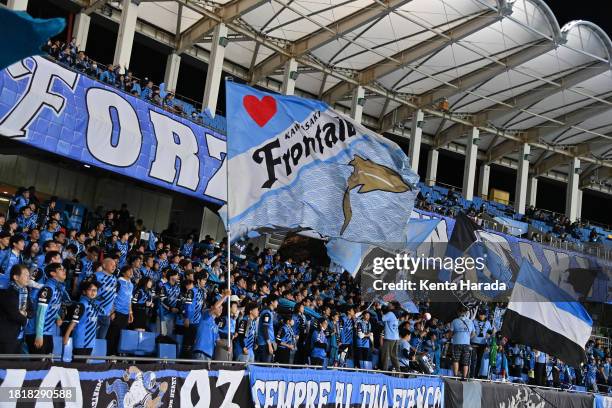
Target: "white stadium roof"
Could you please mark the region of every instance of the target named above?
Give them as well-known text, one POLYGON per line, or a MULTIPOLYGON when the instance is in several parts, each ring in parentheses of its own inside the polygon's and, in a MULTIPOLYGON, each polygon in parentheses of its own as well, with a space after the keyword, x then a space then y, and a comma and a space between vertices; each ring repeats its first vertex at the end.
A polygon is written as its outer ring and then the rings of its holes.
MULTIPOLYGON (((612 41, 601 28, 587 21, 573 21, 561 27, 543 0, 315 0, 141 1, 138 11, 138 20, 169 34, 165 41, 180 53, 197 54, 198 50, 211 50, 211 32, 222 21, 229 29, 225 60, 239 68, 238 77, 263 86, 282 82, 284 65, 292 57, 299 63, 296 87, 298 92, 349 110, 353 91, 358 85, 365 89, 364 123, 379 130, 398 134, 409 125, 415 108, 421 108, 425 113, 423 132, 429 144, 442 148, 453 146, 460 152, 470 126, 480 127, 479 158, 489 162, 517 161, 520 143, 531 143, 531 171, 541 176, 551 171, 567 173, 565 165, 573 155, 581 158, 583 183, 595 175, 601 179, 612 177, 612 84, 611 69, 612 41), (449 101, 449 111, 438 110, 439 102, 445 99, 449 101)), ((88 11, 97 11, 105 2, 93 0, 88 11)), ((120 3, 111 3, 112 8, 121 9, 120 3)))

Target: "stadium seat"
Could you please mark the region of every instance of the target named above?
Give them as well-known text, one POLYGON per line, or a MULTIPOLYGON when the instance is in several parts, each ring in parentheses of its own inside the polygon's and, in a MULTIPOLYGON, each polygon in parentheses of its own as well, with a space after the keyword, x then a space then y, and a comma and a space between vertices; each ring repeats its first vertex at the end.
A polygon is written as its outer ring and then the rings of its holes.
POLYGON ((57 362, 61 361, 61 357, 63 353, 63 340, 61 336, 53 336, 53 349, 52 354, 58 358, 53 358, 53 361, 57 362))
POLYGON ((138 349, 138 333, 140 332, 129 330, 122 330, 121 332, 118 350, 121 354, 134 354, 138 349))
MULTIPOLYGON (((100 356, 98 357, 106 356, 107 352, 107 344, 105 339, 96 339, 92 353, 92 356, 100 356)), ((104 360, 95 360, 89 359, 91 360, 87 360, 88 364, 101 364, 107 362, 104 360)))
POLYGON ((175 359, 177 356, 177 347, 173 344, 169 344, 159 343, 157 349, 157 357, 164 359, 175 359))
POLYGON ((119 348, 119 352, 122 354, 127 354, 139 356, 150 355, 154 354, 156 348, 155 337, 155 333, 134 331, 132 330, 122 330, 120 337, 119 348))
POLYGON ((72 356, 73 350, 73 345, 72 338, 70 338, 67 344, 63 346, 62 351, 62 357, 61 361, 64 362, 71 362, 72 360, 73 354, 72 356))

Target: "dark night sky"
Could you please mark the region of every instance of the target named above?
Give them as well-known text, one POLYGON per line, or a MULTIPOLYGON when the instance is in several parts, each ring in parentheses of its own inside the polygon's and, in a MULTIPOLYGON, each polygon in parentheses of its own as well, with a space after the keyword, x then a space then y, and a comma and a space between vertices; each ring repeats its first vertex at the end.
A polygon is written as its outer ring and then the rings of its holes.
MULTIPOLYGON (((580 19, 593 22, 612 35, 612 15, 609 11, 609 3, 601 0, 583 0, 579 2, 564 0, 545 0, 555 15, 561 27, 567 22, 580 19)), ((136 35, 131 62, 131 68, 137 77, 147 76, 157 84, 163 80, 166 58, 169 50, 155 47, 141 36, 136 35)), ((180 69, 177 89, 177 93, 196 101, 201 101, 206 77, 206 64, 184 56, 180 69)), ((104 27, 93 18, 86 50, 91 57, 102 62, 112 62, 117 28, 104 27)), ((537 203, 539 207, 563 213, 565 202, 565 184, 543 179, 539 179, 537 203)), ((583 217, 607 224, 612 225, 612 214, 609 210, 610 197, 586 190, 583 196, 583 217)), ((462 186, 463 157, 444 151, 439 154, 438 182, 456 186, 462 186)), ((516 175, 515 171, 498 166, 491 166, 490 187, 509 191, 513 200, 516 175)), ((29 2, 29 12, 35 17, 44 18, 60 16, 68 18, 68 13, 60 8, 52 0, 47 2, 29 2)), ((424 180, 428 146, 422 146, 419 173, 424 180)), ((220 109, 224 111, 224 93, 221 89, 219 101, 220 109)), ((66 32, 59 36, 65 38, 66 32)))

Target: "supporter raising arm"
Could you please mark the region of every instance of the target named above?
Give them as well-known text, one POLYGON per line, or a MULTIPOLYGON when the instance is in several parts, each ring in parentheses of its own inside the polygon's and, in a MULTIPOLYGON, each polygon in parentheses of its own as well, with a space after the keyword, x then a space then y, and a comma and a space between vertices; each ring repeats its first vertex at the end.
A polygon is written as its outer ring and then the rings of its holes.
POLYGON ((199 360, 208 361, 212 360, 217 341, 219 337, 217 324, 215 320, 217 318, 221 315, 223 304, 231 294, 231 290, 225 289, 222 293, 221 297, 208 309, 203 312, 202 319, 199 324, 194 345, 193 358, 199 360))

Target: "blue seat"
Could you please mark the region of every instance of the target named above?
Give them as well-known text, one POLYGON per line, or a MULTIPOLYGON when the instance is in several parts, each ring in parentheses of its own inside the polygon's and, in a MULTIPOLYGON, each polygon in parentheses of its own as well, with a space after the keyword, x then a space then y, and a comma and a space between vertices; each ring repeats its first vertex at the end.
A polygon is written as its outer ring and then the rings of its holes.
MULTIPOLYGON (((107 343, 105 339, 96 339, 93 350, 92 351, 92 356, 97 356, 99 357, 106 356, 107 352, 107 343)), ((107 362, 104 360, 91 360, 86 361, 90 364, 101 364, 107 362)))
POLYGON ((159 343, 157 349, 157 357, 164 359, 175 359, 177 355, 177 349, 176 345, 172 344, 167 344, 159 343))
POLYGON ((57 358, 53 358, 53 361, 60 362, 63 351, 63 338, 60 336, 53 336, 53 350, 52 352, 54 356, 57 356, 57 358))
POLYGON ((129 330, 122 330, 121 332, 119 344, 118 351, 123 354, 135 354, 138 350, 138 333, 140 332, 129 330))
POLYGON ((129 354, 139 356, 150 355, 154 354, 156 349, 155 338, 155 333, 135 331, 131 330, 122 330, 119 343, 119 352, 122 354, 129 354))

